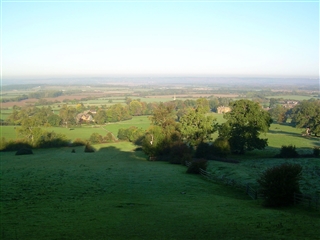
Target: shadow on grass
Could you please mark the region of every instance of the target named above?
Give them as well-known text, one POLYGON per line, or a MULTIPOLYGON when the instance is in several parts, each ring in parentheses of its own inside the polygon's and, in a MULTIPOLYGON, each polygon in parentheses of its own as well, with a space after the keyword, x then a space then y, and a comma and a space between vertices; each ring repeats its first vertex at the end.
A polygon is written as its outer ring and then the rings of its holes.
POLYGON ((297 133, 291 132, 280 130, 269 130, 268 133, 274 134, 278 134, 292 136, 296 137, 305 138, 301 133, 297 133))

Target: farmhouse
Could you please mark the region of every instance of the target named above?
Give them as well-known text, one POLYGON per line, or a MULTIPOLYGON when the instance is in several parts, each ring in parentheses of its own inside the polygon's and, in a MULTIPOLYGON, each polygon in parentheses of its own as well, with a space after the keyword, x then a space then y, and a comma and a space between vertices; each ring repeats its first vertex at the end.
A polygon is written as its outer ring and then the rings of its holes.
POLYGON ((297 101, 285 101, 285 103, 283 105, 284 107, 290 109, 296 106, 299 102, 297 101))
POLYGON ((89 110, 87 111, 85 111, 81 113, 77 114, 76 118, 76 122, 78 123, 87 122, 94 122, 93 116, 91 115, 95 114, 89 110))
POLYGON ((231 108, 230 107, 220 106, 217 108, 217 113, 226 113, 231 111, 231 108))

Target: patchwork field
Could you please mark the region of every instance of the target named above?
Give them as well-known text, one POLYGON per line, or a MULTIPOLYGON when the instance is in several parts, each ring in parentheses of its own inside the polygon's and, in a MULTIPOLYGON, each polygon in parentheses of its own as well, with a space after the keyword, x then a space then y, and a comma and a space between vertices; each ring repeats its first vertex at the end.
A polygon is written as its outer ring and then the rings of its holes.
POLYGON ((186 168, 179 165, 172 165, 162 162, 148 162, 144 153, 133 151, 134 146, 128 143, 97 145, 96 153, 84 153, 82 147, 75 148, 76 153, 71 153, 71 148, 47 149, 34 150, 34 155, 15 156, 13 152, 1 152, 1 239, 140 239, 291 239, 317 239, 320 234, 320 213, 302 208, 288 208, 275 210, 262 208, 260 202, 252 200, 242 191, 229 187, 209 182, 196 175, 185 174, 186 168))

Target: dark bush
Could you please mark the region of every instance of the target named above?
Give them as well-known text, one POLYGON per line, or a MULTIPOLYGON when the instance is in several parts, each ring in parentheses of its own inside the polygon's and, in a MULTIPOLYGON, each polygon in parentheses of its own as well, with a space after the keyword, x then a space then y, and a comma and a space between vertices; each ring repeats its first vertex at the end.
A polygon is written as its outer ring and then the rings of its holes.
POLYGON ((31 148, 22 148, 18 150, 15 155, 26 155, 33 154, 33 152, 31 148))
POLYGON ((207 168, 207 162, 209 162, 205 159, 196 159, 194 160, 193 160, 187 170, 187 173, 200 174, 200 169, 206 170, 207 168))
POLYGON ((286 164, 288 163, 277 166, 268 169, 260 176, 261 177, 257 180, 261 188, 260 192, 264 195, 265 199, 264 206, 273 207, 277 207, 286 206, 290 205, 294 203, 294 193, 300 193, 299 180, 301 179, 301 175, 302 167, 298 164, 286 164))
POLYGON ((320 153, 320 147, 314 147, 313 150, 313 154, 315 157, 319 157, 320 153))
POLYGON ((23 140, 10 140, 7 142, 3 143, 1 151, 17 151, 24 148, 32 149, 32 148, 31 144, 23 140))
POLYGON ((207 159, 213 154, 212 147, 207 143, 201 142, 197 147, 195 153, 195 157, 198 158, 203 158, 207 159))
POLYGON ((76 147, 77 146, 85 146, 86 145, 86 141, 82 139, 78 138, 77 138, 72 142, 72 146, 76 147))
POLYGON ((181 164, 185 165, 186 162, 190 162, 192 159, 192 152, 190 148, 184 143, 182 142, 173 142, 170 148, 169 156, 170 154, 169 161, 170 163, 175 164, 181 164))
POLYGON ((90 153, 95 152, 95 148, 88 143, 85 145, 84 153, 85 152, 90 153))
POLYGON ((296 150, 296 147, 292 145, 290 145, 286 146, 284 145, 281 147, 280 154, 276 156, 282 158, 294 158, 299 157, 299 155, 296 150))
POLYGON ((231 152, 230 144, 229 143, 227 139, 218 138, 214 141, 213 146, 213 152, 215 156, 222 157, 227 157, 231 152))
POLYGON ((45 139, 39 142, 38 143, 35 147, 38 148, 47 148, 60 147, 64 147, 69 145, 69 141, 68 141, 64 139, 58 138, 55 138, 51 139, 45 139))

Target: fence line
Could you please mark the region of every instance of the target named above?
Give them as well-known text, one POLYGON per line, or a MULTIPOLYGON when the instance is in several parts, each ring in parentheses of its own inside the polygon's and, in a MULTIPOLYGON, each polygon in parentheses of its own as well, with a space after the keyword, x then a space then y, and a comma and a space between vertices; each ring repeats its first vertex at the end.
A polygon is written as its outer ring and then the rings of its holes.
MULTIPOLYGON (((240 183, 238 183, 233 179, 228 178, 223 176, 220 177, 216 176, 205 170, 200 168, 199 170, 200 175, 208 180, 213 181, 220 182, 224 184, 228 185, 242 189, 244 189, 248 195, 254 199, 258 199, 259 195, 258 196, 258 191, 253 188, 248 184, 244 185, 240 183)), ((189 167, 193 163, 189 162, 186 162, 186 166, 189 167)))
POLYGON ((255 200, 258 199, 258 191, 253 188, 248 184, 246 186, 246 192, 251 198, 255 200))
MULTIPOLYGON (((253 199, 255 200, 264 198, 264 196, 258 193, 260 192, 254 188, 248 183, 245 185, 238 183, 233 179, 230 179, 223 176, 219 177, 216 176, 205 170, 200 168, 200 175, 208 180, 218 182, 236 187, 245 190, 247 195, 248 195, 253 199)), ((302 204, 306 205, 310 207, 314 207, 319 210, 320 206, 320 197, 316 195, 306 195, 298 193, 294 193, 294 203, 297 204, 302 204)), ((191 163, 192 162, 186 162, 186 167, 190 167, 191 163)))
POLYGON ((320 197, 316 195, 307 195, 299 193, 294 193, 294 204, 301 204, 306 205, 310 208, 315 207, 313 208, 319 209, 320 201, 320 197))
POLYGON ((249 185, 249 183, 245 184, 247 185, 240 184, 242 183, 237 183, 234 179, 230 179, 223 176, 221 177, 214 176, 214 175, 200 168, 200 172, 201 176, 202 176, 209 180, 223 183, 224 184, 239 188, 245 190, 247 195, 248 195, 253 199, 255 200, 259 198, 262 198, 262 196, 258 194, 258 191, 249 185))

